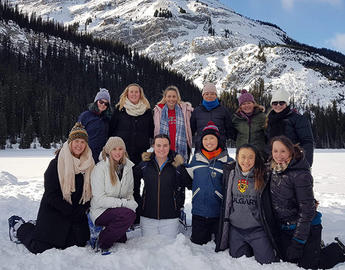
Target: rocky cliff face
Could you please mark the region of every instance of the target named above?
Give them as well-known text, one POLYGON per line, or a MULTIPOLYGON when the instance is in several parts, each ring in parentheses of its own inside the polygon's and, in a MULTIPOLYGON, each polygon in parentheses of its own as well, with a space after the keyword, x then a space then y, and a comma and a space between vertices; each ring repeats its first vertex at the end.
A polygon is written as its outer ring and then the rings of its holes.
POLYGON ((329 104, 332 99, 337 99, 340 94, 345 94, 345 87, 344 83, 327 78, 319 72, 306 67, 305 62, 314 62, 342 68, 339 64, 317 54, 286 47, 287 34, 277 26, 249 19, 240 15, 215 0, 190 1, 186 0, 74 0, 67 1, 42 0, 10 0, 13 4, 17 4, 23 11, 34 12, 46 19, 52 19, 69 24, 75 24, 79 31, 86 31, 91 32, 96 36, 118 40, 131 46, 139 52, 164 63, 168 67, 181 73, 192 80, 201 88, 205 81, 211 81, 215 83, 219 91, 225 91, 251 87, 259 77, 264 79, 266 90, 272 91, 283 86, 293 94, 295 98, 307 103, 319 103, 325 105, 329 104))

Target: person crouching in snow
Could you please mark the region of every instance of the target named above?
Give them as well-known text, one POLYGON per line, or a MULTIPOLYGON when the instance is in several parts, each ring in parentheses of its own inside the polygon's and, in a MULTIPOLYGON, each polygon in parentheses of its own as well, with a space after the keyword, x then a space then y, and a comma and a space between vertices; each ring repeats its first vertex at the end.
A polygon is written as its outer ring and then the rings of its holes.
POLYGON ((245 255, 249 257, 254 255, 255 259, 261 264, 274 262, 278 260, 275 254, 277 249, 272 249, 276 245, 271 233, 276 233, 274 219, 271 205, 269 184, 265 183, 265 166, 260 154, 255 146, 249 144, 245 144, 236 149, 236 163, 226 164, 223 170, 224 196, 218 236, 216 243, 216 251, 224 250, 229 247, 229 254, 236 259, 245 255))
POLYGON ((77 122, 69 133, 68 141, 64 143, 61 149, 57 151, 56 157, 51 161, 44 175, 44 193, 40 205, 36 222, 25 222, 20 216, 13 216, 9 218, 10 239, 15 242, 24 244, 27 249, 34 254, 41 253, 48 249, 55 248, 64 249, 74 245, 81 246, 85 246, 90 236, 90 234, 86 212, 90 205, 91 193, 90 178, 91 172, 94 167, 94 161, 92 157, 92 152, 88 145, 88 135, 82 124, 77 122))
POLYGON ((135 181, 144 180, 144 188, 139 205, 142 205, 140 222, 141 230, 143 236, 151 236, 160 234, 172 239, 176 237, 178 233, 180 210, 183 207, 185 198, 185 190, 186 182, 189 178, 184 170, 183 163, 183 157, 170 149, 170 139, 168 135, 164 134, 159 134, 154 137, 153 148, 155 152, 144 152, 142 155, 142 162, 137 165, 134 170, 135 181))
POLYGON ((101 250, 105 251, 112 247, 115 242, 125 243, 127 239, 126 234, 127 229, 133 224, 136 216, 135 211, 138 206, 134 199, 133 195, 134 181, 132 168, 134 165, 127 157, 126 147, 124 141, 119 137, 110 137, 107 142, 102 151, 102 160, 96 166, 93 171, 91 176, 92 196, 90 212, 91 219, 96 226, 102 226, 103 228, 99 235, 98 246, 101 250))
POLYGON ((223 197, 223 189, 222 185, 223 169, 224 164, 231 162, 233 159, 229 157, 224 145, 221 145, 220 134, 218 128, 211 120, 202 131, 201 138, 201 150, 194 155, 190 163, 186 168, 189 175, 193 180, 192 189, 193 193, 192 198, 192 231, 191 240, 192 242, 200 245, 205 244, 211 240, 213 234, 217 234, 218 228, 221 205, 223 197))

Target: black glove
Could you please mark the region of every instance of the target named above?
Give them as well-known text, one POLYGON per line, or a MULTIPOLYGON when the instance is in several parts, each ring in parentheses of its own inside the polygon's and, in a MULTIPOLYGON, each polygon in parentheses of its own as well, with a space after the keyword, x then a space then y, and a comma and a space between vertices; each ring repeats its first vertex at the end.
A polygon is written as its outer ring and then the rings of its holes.
POLYGON ((287 249, 286 254, 286 258, 288 262, 291 262, 295 263, 297 262, 302 258, 304 249, 304 244, 301 243, 293 239, 292 238, 290 246, 287 249))

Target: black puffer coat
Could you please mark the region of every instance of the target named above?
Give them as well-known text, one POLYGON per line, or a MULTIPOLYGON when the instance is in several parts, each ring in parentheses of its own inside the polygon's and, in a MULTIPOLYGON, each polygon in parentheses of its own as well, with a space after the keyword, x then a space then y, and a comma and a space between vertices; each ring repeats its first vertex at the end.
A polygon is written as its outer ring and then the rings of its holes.
MULTIPOLYGON (((216 241, 216 252, 225 250, 225 249, 229 248, 230 210, 232 203, 232 195, 227 192, 228 188, 228 185, 230 185, 232 180, 229 179, 231 171, 235 169, 235 162, 224 165, 223 170, 223 186, 224 196, 222 204, 221 214, 219 224, 219 228, 216 241)), ((279 228, 275 218, 273 214, 271 200, 270 187, 269 178, 266 177, 267 180, 262 190, 257 193, 257 199, 260 218, 263 227, 268 237, 271 241, 272 246, 274 249, 277 256, 281 256, 276 242, 276 240, 279 234, 279 228)))
MULTIPOLYGON (((133 169, 134 181, 137 182, 143 179, 144 181, 144 187, 142 196, 138 197, 139 192, 135 190, 134 193, 135 198, 138 204, 141 209, 140 214, 145 217, 155 219, 170 219, 179 217, 180 213, 180 208, 183 207, 185 198, 185 188, 189 180, 188 176, 183 166, 183 157, 170 150, 168 157, 168 161, 160 172, 157 162, 155 160, 155 154, 147 152, 143 154, 143 161, 133 169)), ((137 187, 140 185, 134 185, 137 187)))
POLYGON ((197 107, 193 110, 191 117, 190 122, 192 133, 192 135, 195 135, 194 140, 195 145, 196 149, 200 149, 201 143, 201 137, 202 131, 209 121, 213 121, 218 128, 220 133, 221 142, 223 146, 225 146, 226 140, 235 138, 235 130, 232 125, 232 116, 228 109, 221 105, 218 106, 210 111, 208 111, 202 104, 197 107))
POLYGON ((293 237, 306 241, 309 235, 311 223, 316 213, 316 206, 313 191, 313 180, 308 163, 303 157, 301 160, 292 160, 288 166, 284 171, 278 173, 274 171, 268 174, 271 184, 270 188, 271 192, 273 211, 278 221, 281 225, 291 225, 295 224, 296 226, 293 237))
MULTIPOLYGON (((313 162, 314 140, 312 131, 310 123, 308 119, 294 110, 291 110, 289 106, 278 114, 272 110, 268 115, 267 130, 266 130, 269 143, 273 137, 283 135, 287 137, 295 144, 299 143, 299 144, 303 149, 305 153, 306 159, 311 167, 313 162)), ((271 150, 268 146, 267 150, 269 155, 271 150)))
POLYGON ((72 205, 63 199, 57 171, 58 154, 50 163, 44 175, 44 186, 45 190, 41 201, 37 218, 36 227, 34 232, 33 239, 51 244, 54 247, 63 249, 73 245, 81 246, 85 246, 87 241, 89 240, 90 234, 86 212, 90 205, 90 201, 84 204, 78 204, 82 196, 84 179, 82 174, 75 175, 75 187, 76 191, 71 194, 72 205))
POLYGON ((125 108, 120 109, 122 110, 115 109, 110 124, 109 136, 119 136, 124 140, 129 158, 133 163, 137 165, 141 160, 141 154, 146 151, 150 148, 150 139, 153 138, 154 131, 154 127, 152 111, 151 109, 146 110, 144 114, 137 116, 132 116, 127 113, 125 108))

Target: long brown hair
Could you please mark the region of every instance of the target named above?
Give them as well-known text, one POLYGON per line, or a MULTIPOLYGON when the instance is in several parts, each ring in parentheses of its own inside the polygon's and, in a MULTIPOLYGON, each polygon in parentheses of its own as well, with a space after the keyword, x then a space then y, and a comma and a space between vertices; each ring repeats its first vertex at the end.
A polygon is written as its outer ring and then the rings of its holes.
MULTIPOLYGON (((302 159, 304 155, 303 150, 299 145, 300 144, 293 144, 291 140, 287 137, 283 135, 279 136, 277 136, 272 138, 270 142, 271 150, 273 147, 273 143, 277 141, 281 142, 289 151, 291 155, 291 159, 300 160, 302 159)), ((272 154, 271 152, 270 160, 272 160, 272 154)))
POLYGON ((263 189, 264 183, 265 167, 263 159, 260 153, 255 146, 254 146, 250 144, 244 144, 242 145, 236 149, 236 160, 238 163, 238 156, 241 149, 250 149, 254 152, 255 156, 254 171, 254 187, 256 191, 259 191, 263 189))

